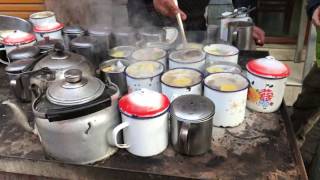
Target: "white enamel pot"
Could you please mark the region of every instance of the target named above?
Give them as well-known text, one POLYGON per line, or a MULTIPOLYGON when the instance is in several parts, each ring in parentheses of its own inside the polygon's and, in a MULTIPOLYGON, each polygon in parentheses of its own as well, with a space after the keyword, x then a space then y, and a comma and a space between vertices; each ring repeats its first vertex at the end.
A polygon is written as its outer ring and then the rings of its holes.
POLYGON ((115 144, 118 148, 124 148, 128 150, 131 154, 138 156, 144 157, 148 157, 156 155, 161 153, 167 148, 168 144, 168 109, 170 104, 169 99, 165 96, 159 93, 145 89, 140 91, 136 91, 121 98, 119 102, 119 108, 121 113, 122 123, 116 127, 113 131, 113 137, 115 144), (118 135, 122 129, 123 131, 123 136, 124 144, 119 144, 117 140, 118 135))
POLYGON ((290 74, 290 70, 287 65, 285 65, 279 61, 275 60, 273 57, 269 56, 268 57, 250 61, 247 65, 247 77, 250 82, 250 86, 249 90, 248 95, 247 107, 255 111, 268 113, 269 112, 274 112, 279 109, 282 102, 284 96, 287 78, 290 74))
POLYGON ((216 106, 216 113, 213 120, 213 125, 219 127, 234 127, 239 125, 243 122, 245 117, 246 103, 248 89, 249 83, 247 79, 243 76, 239 74, 229 73, 215 73, 206 77, 204 81, 204 95, 214 102, 216 106), (239 82, 239 88, 231 91, 227 91, 216 88, 210 85, 210 81, 216 80, 220 77, 233 79, 235 81, 239 82))
MULTIPOLYGON (((173 102, 173 100, 180 96, 185 95, 191 94, 196 95, 202 95, 202 74, 201 72, 194 69, 182 68, 176 68, 178 69, 173 69, 168 71, 162 75, 161 80, 161 92, 169 98, 170 102, 173 102), (189 77, 190 79, 194 79, 191 84, 183 85, 174 84, 167 82, 166 78, 165 77, 172 73, 172 74, 179 73, 178 71, 186 71, 190 73, 190 76, 196 76, 194 77, 189 77)), ((174 77, 168 77, 171 78, 176 78, 174 77)))
POLYGON ((203 50, 206 54, 206 64, 210 64, 218 62, 228 62, 236 64, 238 63, 239 51, 236 47, 230 45, 222 44, 211 44, 204 47, 203 50))
MULTIPOLYGON (((126 79, 128 90, 129 93, 143 89, 147 89, 152 90, 157 92, 161 92, 161 85, 160 80, 161 76, 164 71, 164 68, 162 64, 158 62, 150 61, 139 61, 128 66, 125 70, 126 79), (157 66, 157 70, 155 70, 155 72, 149 74, 145 74, 142 76, 140 76, 136 74, 130 73, 130 69, 133 67, 138 65, 139 64, 144 64, 142 63, 155 64, 153 65, 157 66)), ((141 69, 140 73, 144 69, 141 69)))
POLYGON ((41 25, 45 24, 54 23, 56 22, 56 18, 54 12, 48 11, 41 11, 43 12, 39 12, 31 14, 29 17, 30 22, 35 26, 41 25))

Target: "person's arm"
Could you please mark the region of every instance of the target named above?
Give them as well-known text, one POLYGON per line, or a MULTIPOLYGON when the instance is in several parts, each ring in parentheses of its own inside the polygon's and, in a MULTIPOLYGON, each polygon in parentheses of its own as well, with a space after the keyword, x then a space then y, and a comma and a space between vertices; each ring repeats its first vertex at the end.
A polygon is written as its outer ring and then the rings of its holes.
POLYGON ((310 19, 311 17, 312 19, 312 21, 315 26, 320 27, 320 0, 309 0, 307 8, 307 13, 310 19))

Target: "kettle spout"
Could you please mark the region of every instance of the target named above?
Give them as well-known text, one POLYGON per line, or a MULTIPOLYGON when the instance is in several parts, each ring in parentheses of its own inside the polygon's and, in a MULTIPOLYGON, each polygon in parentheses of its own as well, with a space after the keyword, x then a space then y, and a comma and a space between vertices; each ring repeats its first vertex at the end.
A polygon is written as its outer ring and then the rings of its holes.
POLYGON ((19 125, 27 131, 30 132, 35 133, 34 127, 33 129, 28 122, 28 119, 26 115, 20 107, 15 103, 9 100, 5 100, 7 101, 3 101, 2 104, 7 105, 13 112, 13 116, 14 114, 13 120, 19 125))

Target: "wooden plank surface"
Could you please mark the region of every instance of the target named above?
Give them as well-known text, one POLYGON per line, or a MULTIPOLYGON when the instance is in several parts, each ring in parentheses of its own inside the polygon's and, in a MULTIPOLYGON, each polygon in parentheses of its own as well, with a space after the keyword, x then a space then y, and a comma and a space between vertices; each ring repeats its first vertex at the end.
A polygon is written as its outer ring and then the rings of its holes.
POLYGON ((25 19, 28 19, 30 15, 31 14, 35 12, 0 12, 0 15, 6 15, 18 17, 25 19))
POLYGON ((0 0, 0 4, 8 4, 6 3, 15 4, 37 4, 44 3, 44 0, 0 0))
POLYGON ((0 7, 0 12, 3 11, 18 11, 22 12, 29 11, 41 11, 45 10, 45 6, 42 4, 1 4, 0 7))

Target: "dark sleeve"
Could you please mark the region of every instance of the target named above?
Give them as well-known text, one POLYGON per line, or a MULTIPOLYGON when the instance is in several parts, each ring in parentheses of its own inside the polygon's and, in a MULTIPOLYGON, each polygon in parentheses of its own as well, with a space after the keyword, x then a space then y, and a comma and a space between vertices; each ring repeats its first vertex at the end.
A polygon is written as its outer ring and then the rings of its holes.
POLYGON ((307 13, 309 17, 310 18, 311 18, 314 11, 320 4, 320 0, 309 0, 308 3, 307 9, 307 13))
POLYGON ((256 7, 257 2, 255 1, 257 0, 232 0, 232 1, 234 8, 247 7, 247 8, 249 7, 253 8, 251 7, 256 7))

